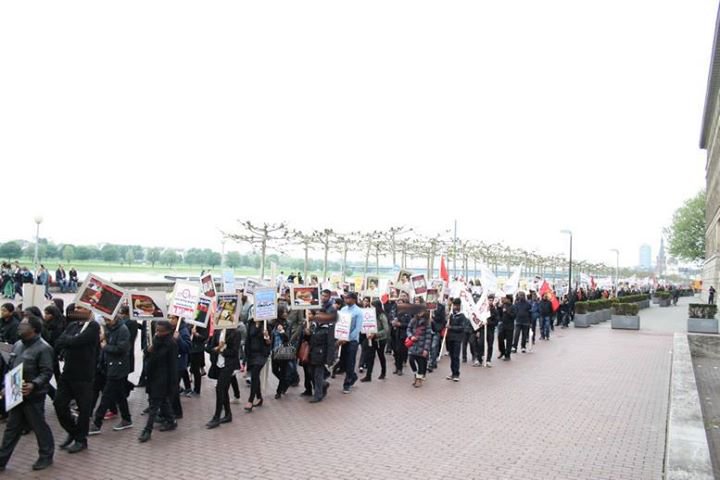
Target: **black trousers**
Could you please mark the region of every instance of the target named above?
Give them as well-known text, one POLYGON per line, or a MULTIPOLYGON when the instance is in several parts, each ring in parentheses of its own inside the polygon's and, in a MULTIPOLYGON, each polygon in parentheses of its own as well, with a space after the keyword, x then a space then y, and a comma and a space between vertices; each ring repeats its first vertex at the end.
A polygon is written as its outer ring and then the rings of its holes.
POLYGON ((482 360, 483 356, 485 356, 485 362, 492 362, 493 349, 493 345, 495 340, 495 326, 486 325, 480 329, 481 335, 480 340, 478 343, 478 359, 482 360), (485 342, 481 341, 482 339, 483 331, 485 336, 485 342), (485 343, 487 343, 487 351, 485 351, 485 343))
POLYGON ((469 344, 473 362, 474 361, 481 361, 484 349, 483 342, 484 344, 484 338, 480 335, 484 335, 484 329, 480 329, 470 334, 469 344))
POLYGON ((252 403, 256 399, 262 399, 260 376, 262 369, 265 365, 253 365, 248 367, 251 378, 251 389, 249 398, 248 402, 252 403))
POLYGON ((413 372, 415 372, 418 376, 423 377, 426 375, 428 361, 426 357, 415 355, 410 355, 409 359, 409 363, 413 372))
POLYGON ((518 345, 518 341, 522 333, 521 348, 525 350, 527 343, 530 329, 530 325, 516 325, 515 327, 513 343, 513 348, 517 349, 518 345))
POLYGON ((312 371, 312 376, 314 391, 314 398, 318 400, 322 400, 324 396, 324 390, 325 382, 326 370, 324 365, 313 365, 310 367, 312 371))
POLYGON ((302 365, 304 374, 304 387, 306 392, 313 393, 313 367, 309 365, 302 365))
POLYGON ((404 344, 404 336, 397 341, 395 343, 394 357, 395 367, 397 371, 402 372, 404 365, 407 361, 408 357, 408 352, 407 348, 404 344))
POLYGON ((164 421, 168 423, 174 423, 175 421, 170 402, 168 397, 150 397, 149 402, 149 410, 146 425, 144 431, 152 432, 155 421, 159 413, 164 421))
POLYGON ((204 352, 194 352, 189 354, 190 371, 193 376, 193 390, 196 394, 200 394, 201 391, 202 369, 205 365, 204 360, 204 352))
POLYGON ((463 340, 447 340, 447 346, 450 358, 451 364, 451 375, 454 377, 459 377, 460 373, 460 357, 463 340))
POLYGON ((0 466, 5 466, 9 460, 18 442, 22 435, 24 429, 29 428, 35 432, 38 446, 39 458, 44 459, 52 459, 54 454, 54 441, 52 432, 45 419, 44 412, 45 395, 41 399, 33 401, 24 401, 9 412, 6 427, 0 448, 0 466))
POLYGON ((470 354, 475 361, 476 353, 475 349, 477 346, 477 342, 475 338, 475 332, 463 332, 462 349, 462 356, 463 362, 467 362, 467 348, 470 344, 470 354))
POLYGON ((233 394, 235 399, 239 399, 240 397, 240 392, 237 377, 233 371, 232 377, 231 375, 230 385, 233 391, 233 394))
POLYGON ((98 426, 102 426, 103 418, 107 411, 117 405, 123 420, 131 421, 131 416, 129 410, 126 393, 126 387, 127 377, 116 379, 107 379, 101 396, 100 404, 95 413, 94 423, 98 426))
POLYGON ((65 380, 61 377, 58 383, 56 397, 54 401, 54 406, 59 423, 66 432, 78 442, 83 443, 87 443, 87 438, 91 413, 92 413, 93 385, 93 381, 71 381, 65 380), (70 404, 73 399, 75 400, 78 408, 78 416, 76 421, 73 417, 70 410, 70 404))
POLYGON ((276 360, 272 359, 272 371, 274 375, 278 380, 278 384, 277 388, 276 393, 282 394, 286 393, 289 387, 289 379, 288 375, 289 365, 289 361, 285 360, 276 360))
POLYGON ((230 407, 229 389, 233 379, 235 379, 234 372, 229 368, 224 367, 219 369, 218 379, 216 385, 216 403, 215 412, 213 418, 220 419, 223 411, 225 412, 225 416, 232 417, 232 413, 230 407))
POLYGON ((379 341, 373 338, 372 344, 368 344, 366 348, 366 356, 363 363, 367 366, 367 371, 366 376, 370 378, 374 369, 375 358, 376 354, 380 363, 381 371, 381 375, 386 375, 386 365, 385 350, 387 342, 386 340, 379 341))
POLYGON ((513 329, 509 328, 504 328, 501 326, 498 331, 498 347, 501 355, 508 359, 511 358, 512 345, 513 337, 513 329))
MULTIPOLYGON (((180 401, 179 388, 179 382, 177 385, 171 386, 172 392, 169 398, 170 403, 175 417, 179 418, 183 418, 183 412, 182 405, 180 401)), ((182 372, 178 372, 179 376, 182 372)))

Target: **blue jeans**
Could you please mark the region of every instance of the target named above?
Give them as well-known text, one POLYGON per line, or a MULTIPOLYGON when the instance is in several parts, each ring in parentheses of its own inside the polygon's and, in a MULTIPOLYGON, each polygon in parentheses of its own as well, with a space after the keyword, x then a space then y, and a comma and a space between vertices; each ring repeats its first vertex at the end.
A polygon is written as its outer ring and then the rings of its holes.
POLYGON ((542 338, 549 338, 550 331, 551 327, 551 317, 549 316, 544 316, 540 318, 542 319, 541 330, 542 338))
POLYGON ((430 357, 429 367, 433 369, 437 369, 437 364, 442 338, 438 333, 434 333, 432 339, 430 357))
POLYGON ((346 352, 345 373, 345 377, 343 385, 343 390, 349 390, 352 385, 357 381, 358 377, 355 371, 357 353, 359 345, 357 341, 351 341, 341 346, 346 352))

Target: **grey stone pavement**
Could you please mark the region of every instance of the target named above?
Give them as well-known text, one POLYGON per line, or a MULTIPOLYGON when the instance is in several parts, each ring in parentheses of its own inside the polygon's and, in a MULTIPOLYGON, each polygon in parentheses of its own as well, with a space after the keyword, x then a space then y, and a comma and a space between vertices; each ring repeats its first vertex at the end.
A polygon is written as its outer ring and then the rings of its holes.
MULTIPOLYGON (((512 362, 494 362, 494 368, 475 368, 463 363, 459 384, 444 380, 450 365, 446 356, 421 390, 412 388, 410 375, 362 384, 350 395, 341 395, 341 378, 334 380, 326 401, 311 405, 299 396, 303 387, 292 389, 283 400, 274 400, 271 389, 265 393, 265 405, 249 414, 243 412, 242 405, 233 405, 234 421, 213 431, 203 428, 214 408, 214 381, 204 378, 202 397, 182 400, 185 414, 177 431, 165 433, 155 431, 149 444, 138 444, 145 398, 139 389, 130 396, 135 428, 121 432, 111 431, 113 421, 106 422, 101 435, 90 438, 89 450, 76 455, 57 450, 53 467, 35 474, 30 468, 37 455, 34 435, 24 436, 1 477, 30 479, 239 478, 268 479, 302 478, 379 479, 391 478, 492 479, 661 479, 663 471, 673 331, 684 331, 688 299, 681 299, 678 307, 642 310, 640 332, 612 330, 608 322, 586 329, 555 330, 549 342, 539 342, 532 353, 514 355, 512 362)), ((49 402, 46 413, 58 443, 64 436, 49 402)), ((240 388, 244 401, 250 391, 244 384, 240 388)), ((271 374, 270 389, 276 384, 271 374)))

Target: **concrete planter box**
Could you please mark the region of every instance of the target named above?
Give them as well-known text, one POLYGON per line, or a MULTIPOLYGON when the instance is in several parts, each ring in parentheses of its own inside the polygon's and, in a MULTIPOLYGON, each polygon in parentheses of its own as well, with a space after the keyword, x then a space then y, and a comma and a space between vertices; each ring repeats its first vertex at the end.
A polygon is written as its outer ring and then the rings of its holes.
POLYGON ((716 319, 688 318, 687 323, 687 331, 691 333, 704 333, 717 334, 719 333, 718 326, 718 320, 716 319))
POLYGON ((614 329, 618 329, 639 330, 640 326, 640 316, 635 316, 612 315, 611 320, 611 327, 614 329))
POLYGON ((612 314, 612 310, 608 308, 603 310, 603 321, 607 321, 611 319, 612 314))
POLYGON ((600 323, 601 316, 601 312, 600 311, 596 311, 594 312, 589 312, 588 315, 590 319, 590 323, 593 325, 596 325, 600 323))
POLYGON ((657 297, 653 296, 652 299, 652 303, 654 304, 658 304, 660 303, 660 299, 657 297))
POLYGON ((590 315, 588 314, 575 314, 574 319, 574 326, 577 328, 586 328, 591 326, 591 322, 590 315))
POLYGON ((639 308, 642 309, 646 308, 650 308, 650 300, 648 299, 641 302, 637 302, 639 303, 639 308))
POLYGON ((661 299, 659 302, 659 306, 662 307, 669 307, 671 304, 671 299, 661 299))

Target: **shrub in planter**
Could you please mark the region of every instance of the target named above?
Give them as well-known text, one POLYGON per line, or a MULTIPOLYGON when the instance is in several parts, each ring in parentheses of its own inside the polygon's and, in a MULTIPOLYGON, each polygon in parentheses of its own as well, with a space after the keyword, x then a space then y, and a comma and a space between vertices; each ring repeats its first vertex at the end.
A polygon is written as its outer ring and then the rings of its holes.
POLYGON ((632 303, 619 303, 614 305, 612 314, 618 316, 637 316, 639 312, 639 305, 632 303))
POLYGON ((613 308, 613 312, 611 322, 611 327, 614 329, 623 329, 638 330, 640 325, 640 320, 638 315, 639 307, 636 303, 618 303, 613 308))
POLYGON ((688 307, 688 312, 689 318, 704 319, 713 319, 717 313, 717 305, 711 304, 690 304, 688 307))
POLYGON ((589 310, 589 302, 582 301, 584 302, 576 302, 575 305, 575 313, 578 314, 587 314, 589 310))
POLYGON ((690 304, 688 308, 688 313, 689 317, 687 323, 687 332, 715 334, 719 333, 718 325, 718 321, 715 317, 717 310, 717 306, 712 304, 690 304))
POLYGON ((658 292, 656 292, 655 296, 660 299, 662 300, 666 300, 671 299, 672 296, 670 292, 662 291, 658 292))

